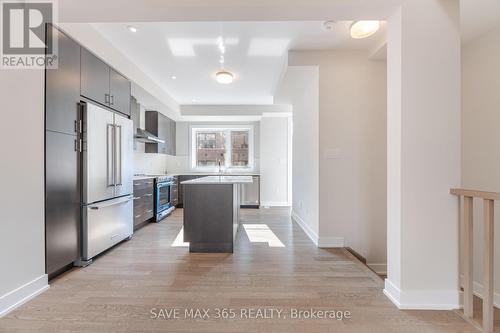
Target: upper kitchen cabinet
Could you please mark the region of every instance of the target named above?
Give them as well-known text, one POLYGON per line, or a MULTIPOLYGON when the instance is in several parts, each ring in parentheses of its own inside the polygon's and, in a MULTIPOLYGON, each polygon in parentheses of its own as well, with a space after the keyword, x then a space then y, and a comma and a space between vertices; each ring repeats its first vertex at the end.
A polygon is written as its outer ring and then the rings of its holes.
POLYGON ((47 40, 58 40, 58 67, 54 69, 46 69, 46 129, 52 131, 75 135, 77 134, 78 106, 78 102, 80 99, 80 46, 74 41, 51 25, 48 25, 47 32, 55 38, 48 38, 47 40))
POLYGON ((172 120, 171 121, 170 126, 171 124, 170 134, 170 138, 171 144, 169 147, 169 155, 171 155, 175 156, 176 154, 176 122, 172 120))
POLYGON ((110 84, 110 69, 108 65, 87 50, 82 47, 81 58, 81 95, 100 103, 109 106, 110 104, 110 96, 109 92, 110 84))
POLYGON ((110 68, 109 82, 110 86, 110 107, 122 113, 130 116, 131 110, 130 112, 131 90, 131 84, 129 80, 114 70, 110 68))
POLYGON ((86 49, 82 48, 81 57, 81 95, 107 106, 130 117, 130 108, 131 86, 130 81, 105 63, 86 49))
POLYGON ((146 153, 158 153, 162 154, 175 155, 175 146, 176 142, 175 137, 175 121, 156 111, 146 111, 145 116, 145 130, 155 135, 166 142, 162 143, 146 143, 145 149, 146 153))

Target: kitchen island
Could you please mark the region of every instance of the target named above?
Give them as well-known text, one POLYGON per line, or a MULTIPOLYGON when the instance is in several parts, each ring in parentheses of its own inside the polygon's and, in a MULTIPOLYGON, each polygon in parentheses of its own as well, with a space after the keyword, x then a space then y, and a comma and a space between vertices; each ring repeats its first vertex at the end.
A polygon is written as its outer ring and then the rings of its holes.
POLYGON ((182 182, 184 190, 184 241, 189 243, 189 252, 216 253, 232 253, 239 222, 240 198, 240 185, 254 182, 251 176, 209 176, 182 182))

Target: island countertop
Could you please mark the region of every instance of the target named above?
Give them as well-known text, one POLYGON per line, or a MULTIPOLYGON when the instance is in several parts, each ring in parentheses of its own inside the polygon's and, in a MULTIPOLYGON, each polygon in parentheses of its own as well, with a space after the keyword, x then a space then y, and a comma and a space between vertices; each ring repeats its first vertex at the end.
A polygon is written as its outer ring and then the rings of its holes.
POLYGON ((198 179, 189 180, 181 182, 182 185, 190 185, 198 184, 196 185, 205 184, 240 184, 253 183, 252 176, 206 176, 208 177, 196 178, 198 179))

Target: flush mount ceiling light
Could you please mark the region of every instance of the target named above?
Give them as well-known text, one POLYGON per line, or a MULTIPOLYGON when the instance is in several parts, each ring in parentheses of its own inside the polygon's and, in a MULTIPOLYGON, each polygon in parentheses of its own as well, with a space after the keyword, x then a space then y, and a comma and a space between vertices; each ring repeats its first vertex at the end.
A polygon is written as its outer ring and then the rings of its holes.
POLYGON ((223 84, 229 84, 233 82, 233 74, 229 73, 231 72, 224 71, 220 71, 216 73, 216 79, 218 83, 223 84))
POLYGON ((380 22, 378 21, 355 21, 351 26, 350 31, 351 37, 355 39, 360 39, 369 37, 376 33, 379 30, 380 26, 380 22))
POLYGON ((137 28, 133 26, 129 25, 128 27, 127 25, 127 29, 132 32, 135 33, 137 32, 137 28))
POLYGON ((171 78, 172 80, 176 80, 178 78, 174 75, 172 75, 171 78))

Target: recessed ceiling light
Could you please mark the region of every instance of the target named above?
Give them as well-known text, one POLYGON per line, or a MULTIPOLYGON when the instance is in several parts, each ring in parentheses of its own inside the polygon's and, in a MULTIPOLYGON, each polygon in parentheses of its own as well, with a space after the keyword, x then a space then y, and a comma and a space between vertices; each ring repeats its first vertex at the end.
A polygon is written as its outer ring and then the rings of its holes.
POLYGON ((172 80, 176 80, 178 78, 174 75, 172 75, 171 78, 172 80))
POLYGON ((216 79, 218 83, 223 84, 229 84, 233 82, 233 76, 230 72, 224 71, 220 71, 216 73, 216 79))
POLYGON ((137 32, 137 28, 133 26, 129 25, 128 27, 127 25, 127 29, 132 32, 135 33, 137 32))
POLYGON ((350 31, 351 37, 355 39, 359 39, 366 38, 373 35, 374 34, 379 30, 380 26, 380 22, 378 21, 355 21, 351 26, 350 31))

